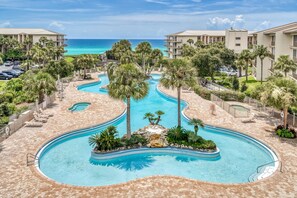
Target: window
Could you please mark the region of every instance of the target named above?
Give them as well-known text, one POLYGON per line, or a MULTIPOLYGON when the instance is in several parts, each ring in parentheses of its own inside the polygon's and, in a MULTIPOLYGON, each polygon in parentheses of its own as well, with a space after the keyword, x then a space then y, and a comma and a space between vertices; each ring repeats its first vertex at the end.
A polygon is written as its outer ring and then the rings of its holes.
POLYGON ((241 46, 241 44, 240 43, 236 43, 236 46, 241 46))
POLYGON ((236 37, 236 40, 241 40, 241 37, 236 37))
POLYGON ((297 35, 294 35, 293 38, 293 46, 296 47, 297 47, 297 35))
POLYGON ((296 62, 297 60, 297 50, 295 48, 293 51, 293 58, 296 62))

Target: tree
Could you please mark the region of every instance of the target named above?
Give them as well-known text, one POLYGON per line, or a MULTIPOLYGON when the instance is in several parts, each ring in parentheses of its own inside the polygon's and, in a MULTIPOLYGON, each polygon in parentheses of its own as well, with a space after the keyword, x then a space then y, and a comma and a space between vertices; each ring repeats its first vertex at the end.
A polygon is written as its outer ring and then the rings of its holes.
POLYGON ((239 81, 237 77, 238 76, 234 76, 232 80, 232 86, 235 91, 239 90, 239 85, 240 87, 239 81))
POLYGON ((165 71, 162 75, 160 82, 165 88, 173 88, 171 89, 177 88, 178 108, 178 126, 181 126, 181 105, 180 107, 181 99, 181 88, 184 86, 188 86, 192 87, 197 84, 196 83, 196 79, 195 78, 196 74, 195 69, 190 66, 189 62, 183 59, 175 59, 171 62, 170 62, 165 71))
POLYGON ((84 78, 86 78, 86 70, 91 68, 94 67, 95 63, 95 60, 93 56, 92 55, 88 55, 84 54, 86 55, 81 55, 75 58, 74 63, 73 61, 74 65, 75 68, 81 70, 79 69, 83 69, 84 71, 84 78))
POLYGON ((3 58, 4 56, 1 52, 0 54, 0 64, 3 64, 3 58))
POLYGON ((73 73, 74 69, 73 65, 72 63, 68 63, 65 59, 62 59, 58 61, 51 61, 46 65, 45 70, 46 72, 50 74, 56 79, 58 79, 58 76, 60 76, 60 78, 68 77, 69 76, 73 73))
POLYGON ((245 65, 245 62, 241 59, 238 57, 235 62, 235 65, 239 71, 239 77, 243 76, 242 75, 242 69, 245 65))
POLYGON ((130 103, 132 98, 135 100, 139 100, 143 98, 147 95, 149 90, 149 86, 147 82, 145 81, 145 77, 143 73, 133 64, 125 64, 118 67, 117 67, 112 75, 113 75, 112 80, 108 86, 109 95, 113 98, 117 99, 126 100, 127 104, 127 138, 131 137, 130 108, 131 104, 130 103))
POLYGON ((291 71, 295 71, 297 69, 297 65, 294 61, 290 59, 288 55, 284 55, 280 56, 274 66, 274 69, 279 70, 283 72, 284 72, 285 76, 286 77, 287 77, 287 73, 291 71))
POLYGON ((246 83, 248 80, 248 68, 251 63, 251 62, 254 58, 253 54, 250 50, 246 49, 244 50, 240 53, 238 58, 240 62, 241 61, 245 61, 245 70, 246 76, 245 74, 246 78, 246 83))
POLYGON ((49 74, 41 71, 36 74, 31 76, 25 80, 24 87, 25 90, 31 92, 38 97, 38 100, 39 104, 43 102, 44 98, 44 95, 51 95, 55 90, 56 92, 56 83, 55 79, 49 74))
POLYGON ((109 52, 108 56, 116 58, 114 59, 120 61, 122 56, 123 56, 123 55, 128 53, 128 54, 132 53, 132 49, 131 44, 128 40, 121 40, 113 44, 111 51, 112 52, 109 52))
POLYGON ((202 120, 200 119, 193 118, 193 120, 192 118, 189 122, 189 125, 193 125, 194 127, 195 135, 197 136, 199 128, 199 126, 203 128, 204 128, 204 124, 202 120))
POLYGON ((220 50, 218 49, 200 49, 196 54, 191 60, 191 61, 193 65, 197 70, 200 77, 205 77, 210 76, 213 82, 214 82, 214 75, 215 71, 217 71, 222 64, 222 61, 220 55, 220 50))
POLYGON ((263 62, 266 57, 271 57, 273 56, 267 48, 267 47, 262 46, 264 45, 259 45, 261 46, 256 46, 254 53, 255 53, 255 56, 260 58, 261 64, 261 85, 263 82, 263 62))
POLYGON ((191 47, 193 43, 194 45, 194 40, 192 39, 188 39, 187 41, 190 45, 191 47))
POLYGON ((150 43, 148 42, 143 42, 139 43, 136 47, 135 50, 136 56, 137 54, 140 58, 141 62, 141 66, 144 72, 145 72, 146 63, 147 63, 149 58, 151 55, 152 51, 152 47, 150 43))
POLYGON ((151 125, 158 125, 161 120, 161 116, 165 114, 164 112, 159 110, 160 111, 156 111, 155 114, 149 112, 145 114, 143 119, 148 119, 148 121, 149 121, 151 125), (158 117, 155 117, 156 116, 158 117))
POLYGON ((194 47, 184 44, 183 45, 181 49, 181 53, 182 57, 193 57, 196 53, 196 49, 195 51, 194 47))
POLYGON ((283 111, 284 116, 283 121, 284 127, 287 127, 287 122, 288 108, 291 106, 296 104, 297 98, 297 84, 293 80, 286 78, 282 77, 282 78, 273 77, 273 78, 269 80, 266 84, 262 85, 260 96, 261 101, 265 104, 271 105, 283 111))

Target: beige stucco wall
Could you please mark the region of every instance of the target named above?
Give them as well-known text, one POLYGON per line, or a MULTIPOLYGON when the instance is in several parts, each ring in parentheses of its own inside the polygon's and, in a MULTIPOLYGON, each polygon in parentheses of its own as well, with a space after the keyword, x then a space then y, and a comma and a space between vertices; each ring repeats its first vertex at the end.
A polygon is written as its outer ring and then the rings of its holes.
POLYGON ((243 49, 248 49, 248 31, 242 31, 230 30, 226 30, 226 35, 225 46, 229 49, 234 50, 235 53, 241 53, 243 49), (236 37, 240 37, 240 40, 236 40, 236 37), (240 44, 240 46, 235 45, 237 44, 240 44))

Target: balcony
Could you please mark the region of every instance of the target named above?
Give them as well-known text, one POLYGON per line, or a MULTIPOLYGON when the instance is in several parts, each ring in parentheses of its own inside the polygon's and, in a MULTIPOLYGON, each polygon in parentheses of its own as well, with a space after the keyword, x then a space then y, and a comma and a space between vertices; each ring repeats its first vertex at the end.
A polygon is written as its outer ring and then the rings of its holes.
POLYGON ((167 42, 178 43, 182 43, 182 41, 175 40, 171 39, 166 39, 167 42))
POLYGON ((293 43, 293 47, 297 47, 297 41, 296 41, 294 42, 293 43))

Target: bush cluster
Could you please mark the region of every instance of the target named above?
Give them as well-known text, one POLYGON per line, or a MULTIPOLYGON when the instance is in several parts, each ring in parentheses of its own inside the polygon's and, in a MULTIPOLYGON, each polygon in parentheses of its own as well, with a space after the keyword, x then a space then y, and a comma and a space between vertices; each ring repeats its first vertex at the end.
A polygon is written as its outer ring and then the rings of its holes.
POLYGON ((289 129, 285 128, 285 127, 281 125, 276 128, 276 133, 279 137, 288 138, 293 139, 291 138, 296 138, 296 132, 293 128, 289 129))
POLYGON ((167 136, 167 140, 169 144, 175 144, 193 147, 195 149, 203 149, 214 150, 216 149, 216 145, 213 141, 204 139, 200 136, 197 135, 193 132, 189 130, 187 130, 181 127, 174 127, 170 129, 169 128, 167 136))

